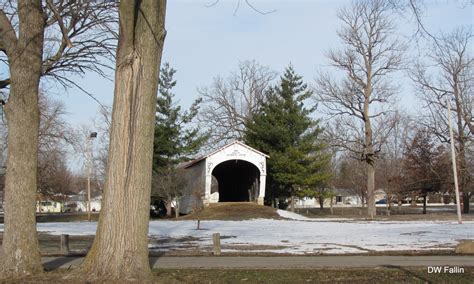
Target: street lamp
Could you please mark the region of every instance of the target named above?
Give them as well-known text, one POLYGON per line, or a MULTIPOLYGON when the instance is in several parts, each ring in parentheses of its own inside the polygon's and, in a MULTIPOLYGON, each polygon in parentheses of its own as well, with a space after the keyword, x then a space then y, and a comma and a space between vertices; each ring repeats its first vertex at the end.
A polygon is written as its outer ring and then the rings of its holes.
POLYGON ((92 167, 92 140, 96 138, 97 138, 97 132, 91 132, 88 139, 87 148, 87 161, 88 166, 87 175, 87 182, 88 200, 87 207, 88 217, 88 221, 91 221, 91 196, 90 183, 90 179, 92 167))

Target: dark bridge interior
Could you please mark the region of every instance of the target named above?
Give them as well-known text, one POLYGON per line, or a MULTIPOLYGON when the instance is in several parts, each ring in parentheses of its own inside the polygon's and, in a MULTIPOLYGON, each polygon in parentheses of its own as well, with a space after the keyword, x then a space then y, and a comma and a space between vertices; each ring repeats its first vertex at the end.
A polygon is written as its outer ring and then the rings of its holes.
POLYGON ((219 196, 219 202, 244 202, 253 201, 258 193, 258 185, 260 174, 258 168, 251 163, 241 160, 232 160, 221 163, 214 168, 212 175, 217 179, 219 196))

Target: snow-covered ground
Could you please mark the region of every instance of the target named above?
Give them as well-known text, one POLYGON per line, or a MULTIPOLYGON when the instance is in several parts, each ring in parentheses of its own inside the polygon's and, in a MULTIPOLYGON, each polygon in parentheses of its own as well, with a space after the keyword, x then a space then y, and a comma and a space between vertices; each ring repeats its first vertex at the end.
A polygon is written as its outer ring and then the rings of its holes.
MULTIPOLYGON (((198 250, 209 251, 212 245, 212 234, 217 232, 221 234, 222 251, 227 252, 237 251, 306 254, 313 254, 318 253, 327 254, 362 253, 373 251, 420 250, 433 250, 454 248, 460 239, 474 239, 474 221, 469 221, 460 225, 455 222, 439 221, 359 221, 348 219, 341 219, 336 221, 332 219, 312 219, 285 211, 279 211, 280 215, 291 220, 258 219, 242 221, 201 221, 201 230, 196 230, 196 221, 151 221, 149 232, 151 238, 159 241, 159 245, 151 244, 149 249, 157 251, 198 249, 198 250)), ((89 235, 95 234, 96 222, 71 222, 69 223, 38 223, 38 231, 52 234, 89 235)), ((4 226, 0 224, 0 232, 4 226)))

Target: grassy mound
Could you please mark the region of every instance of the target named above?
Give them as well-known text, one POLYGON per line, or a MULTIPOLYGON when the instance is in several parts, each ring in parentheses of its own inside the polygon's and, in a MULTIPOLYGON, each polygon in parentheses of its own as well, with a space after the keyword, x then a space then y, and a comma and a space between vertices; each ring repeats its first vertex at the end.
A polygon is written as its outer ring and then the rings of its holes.
POLYGON ((276 209, 271 207, 258 205, 254 203, 246 202, 227 202, 221 203, 210 204, 210 206, 205 208, 199 212, 193 213, 180 218, 180 219, 185 220, 195 220, 199 218, 201 220, 245 220, 261 218, 270 219, 281 219, 281 218, 276 211, 276 209))

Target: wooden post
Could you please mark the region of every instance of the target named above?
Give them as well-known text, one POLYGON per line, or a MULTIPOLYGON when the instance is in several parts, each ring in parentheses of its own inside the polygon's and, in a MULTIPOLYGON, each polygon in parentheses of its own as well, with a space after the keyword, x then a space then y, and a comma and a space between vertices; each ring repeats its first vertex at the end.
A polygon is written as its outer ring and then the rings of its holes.
POLYGON ((64 255, 68 255, 69 253, 69 235, 67 234, 64 234, 60 235, 60 253, 64 255))
POLYGON ((213 254, 215 255, 219 255, 221 254, 220 237, 220 233, 213 233, 213 254))

